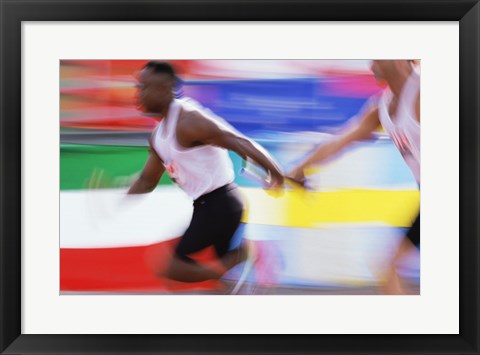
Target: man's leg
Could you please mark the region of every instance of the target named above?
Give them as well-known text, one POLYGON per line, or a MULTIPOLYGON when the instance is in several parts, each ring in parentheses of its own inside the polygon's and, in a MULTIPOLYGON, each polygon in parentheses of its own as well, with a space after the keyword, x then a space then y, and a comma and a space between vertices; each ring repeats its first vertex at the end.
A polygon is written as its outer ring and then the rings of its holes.
POLYGON ((187 282, 202 282, 202 281, 219 279, 223 274, 226 270, 222 268, 215 265, 203 265, 199 264, 194 261, 187 261, 175 254, 172 259, 166 275, 168 278, 176 281, 187 282))
POLYGON ((418 248, 420 244, 420 215, 418 215, 415 221, 405 237, 403 238, 388 267, 386 275, 381 287, 384 293, 394 295, 405 294, 400 277, 398 273, 398 266, 399 262, 412 252, 418 248))
POLYGON ((388 267, 385 278, 381 286, 381 288, 385 294, 396 295, 400 295, 406 293, 402 285, 400 277, 398 273, 398 266, 399 262, 407 256, 411 252, 416 248, 407 237, 404 237, 401 242, 388 267))
POLYGON ((238 264, 246 260, 247 256, 247 250, 243 244, 242 246, 226 253, 218 261, 202 264, 200 264, 192 260, 188 261, 174 254, 166 275, 169 278, 176 281, 187 282, 198 282, 215 279, 219 279, 226 272, 238 264))
POLYGON ((200 203, 194 204, 194 212, 191 224, 180 241, 176 249, 166 276, 174 280, 185 282, 198 282, 213 279, 218 279, 227 271, 239 263, 245 260, 247 254, 244 246, 228 252, 228 249, 232 238, 240 223, 243 210, 243 205, 237 189, 233 189, 215 197, 205 199, 200 203), (210 246, 214 247, 219 259, 209 263, 200 264, 191 259, 190 255, 210 246))

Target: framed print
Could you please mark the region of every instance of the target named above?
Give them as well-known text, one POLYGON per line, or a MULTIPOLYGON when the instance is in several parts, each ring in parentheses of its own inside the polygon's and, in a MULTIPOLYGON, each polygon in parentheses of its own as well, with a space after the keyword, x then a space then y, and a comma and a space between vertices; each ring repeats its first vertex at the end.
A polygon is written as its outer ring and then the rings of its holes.
POLYGON ((27 2, 2 0, 1 192, 1 352, 6 354, 31 353, 247 353, 462 353, 479 354, 478 305, 478 127, 479 5, 477 1, 387 1, 330 3, 325 1, 267 2, 193 2, 139 1, 27 2), (389 264, 406 243, 414 245, 405 264, 389 264), (334 147, 321 166, 318 158, 327 147, 334 147), (213 156, 199 164, 187 154, 213 156), (373 122, 366 135, 351 127, 364 127, 367 120, 373 122), (151 192, 148 196, 126 196, 128 192, 151 192), (335 149, 350 136, 353 145, 335 149), (419 209, 422 215, 420 251, 419 209), (236 205, 245 197, 247 208, 236 205), (420 115, 422 156, 420 166, 420 115))

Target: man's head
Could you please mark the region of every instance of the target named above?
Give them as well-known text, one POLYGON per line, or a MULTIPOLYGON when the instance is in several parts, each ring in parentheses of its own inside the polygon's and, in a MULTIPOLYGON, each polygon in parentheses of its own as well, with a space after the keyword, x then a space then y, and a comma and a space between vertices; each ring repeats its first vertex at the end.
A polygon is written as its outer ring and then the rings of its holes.
POLYGON ((137 104, 140 110, 147 113, 165 114, 171 101, 173 100, 175 87, 178 81, 173 68, 169 63, 163 62, 149 61, 143 68, 138 75, 138 81, 137 104))
POLYGON ((412 60, 371 60, 371 70, 374 74, 375 78, 378 82, 390 82, 395 79, 399 77, 399 75, 406 74, 408 75, 411 70, 412 60))

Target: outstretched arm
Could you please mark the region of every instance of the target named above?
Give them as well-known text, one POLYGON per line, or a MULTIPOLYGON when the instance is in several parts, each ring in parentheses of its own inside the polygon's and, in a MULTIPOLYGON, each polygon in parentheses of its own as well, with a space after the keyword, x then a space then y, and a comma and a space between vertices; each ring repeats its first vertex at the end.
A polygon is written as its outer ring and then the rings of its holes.
POLYGON ((158 183, 165 170, 164 166, 161 160, 155 152, 150 149, 149 156, 145 165, 139 177, 131 186, 127 194, 138 194, 150 192, 154 190, 158 183))
POLYGON ((319 164, 335 154, 339 152, 347 146, 356 141, 363 140, 370 138, 372 133, 380 124, 378 112, 378 108, 375 107, 365 113, 359 124, 345 133, 336 137, 332 140, 320 146, 300 164, 287 175, 297 181, 304 181, 304 171, 307 167, 315 164, 319 164))
POLYGON ((204 116, 197 111, 190 111, 184 113, 182 120, 178 123, 177 130, 177 138, 180 144, 188 147, 194 144, 204 144, 218 146, 235 152, 245 159, 248 158, 252 159, 269 173, 271 178, 271 187, 278 187, 283 185, 284 181, 283 175, 279 166, 268 153, 268 152, 259 145, 246 137, 204 116))

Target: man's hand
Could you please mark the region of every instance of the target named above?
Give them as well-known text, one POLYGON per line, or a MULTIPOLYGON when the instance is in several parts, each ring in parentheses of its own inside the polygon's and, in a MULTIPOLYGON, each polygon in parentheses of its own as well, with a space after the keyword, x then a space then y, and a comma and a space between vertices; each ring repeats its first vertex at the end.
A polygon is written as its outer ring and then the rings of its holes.
POLYGON ((305 187, 305 178, 304 167, 301 165, 294 168, 289 174, 288 172, 287 177, 296 183, 302 186, 303 187, 305 187))
POLYGON ((283 175, 277 173, 273 173, 271 172, 270 180, 267 186, 268 189, 272 189, 276 190, 281 189, 284 187, 285 179, 283 175))

